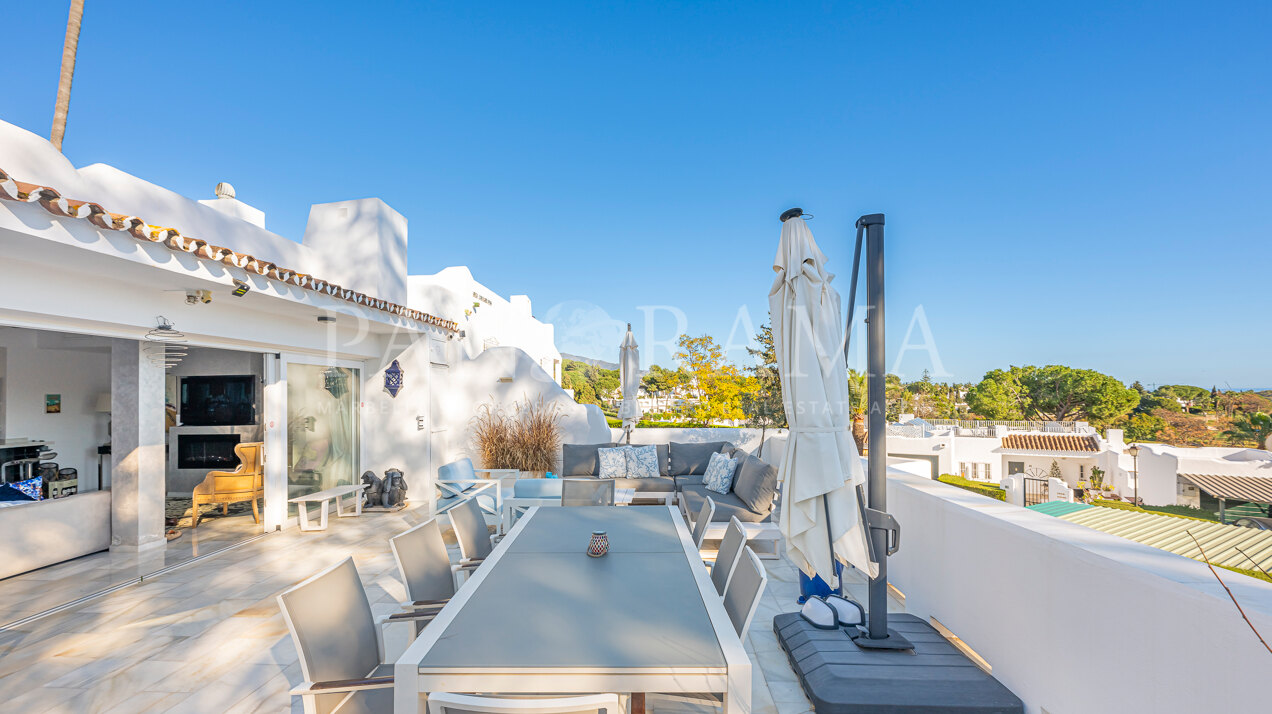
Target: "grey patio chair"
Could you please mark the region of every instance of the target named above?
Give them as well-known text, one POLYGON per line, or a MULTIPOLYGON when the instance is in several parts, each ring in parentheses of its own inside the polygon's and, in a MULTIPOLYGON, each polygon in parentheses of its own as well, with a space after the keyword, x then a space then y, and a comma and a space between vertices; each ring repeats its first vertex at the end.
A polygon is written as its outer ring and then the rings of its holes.
POLYGON ((707 529, 710 524, 715 511, 715 503, 710 497, 706 497, 702 506, 693 524, 692 537, 694 543, 697 548, 701 549, 707 529))
POLYGON ((747 541, 746 531, 739 520, 735 517, 731 517, 711 568, 710 575, 718 594, 724 596, 729 580, 742 557, 747 541))
POLYGON ((390 545, 407 593, 406 606, 416 609, 440 609, 454 594, 455 590, 452 566, 437 518, 433 518, 390 539, 390 545))
POLYGON ((615 481, 608 479, 562 479, 562 506, 613 506, 615 501, 615 481))
POLYGON ((749 627, 767 583, 767 575, 758 557, 751 548, 747 547, 743 549, 743 555, 730 578, 724 594, 723 602, 725 609, 739 636, 744 637, 749 627))
MULTIPOLYGON (((350 557, 280 594, 278 601, 298 653, 303 683, 290 691, 293 696, 301 696, 305 714, 327 714, 339 708, 343 712, 392 711, 393 663, 384 664, 376 623, 353 561, 350 557)), ((403 621, 419 621, 432 619, 431 613, 393 617, 403 621)))
POLYGON ((459 546, 461 557, 460 563, 452 566, 452 571, 457 572, 475 569, 493 551, 493 544, 483 510, 472 498, 447 511, 459 546))
POLYGON ((560 697, 503 698, 438 692, 429 694, 428 703, 428 714, 623 714, 624 710, 617 694, 596 694, 560 697))

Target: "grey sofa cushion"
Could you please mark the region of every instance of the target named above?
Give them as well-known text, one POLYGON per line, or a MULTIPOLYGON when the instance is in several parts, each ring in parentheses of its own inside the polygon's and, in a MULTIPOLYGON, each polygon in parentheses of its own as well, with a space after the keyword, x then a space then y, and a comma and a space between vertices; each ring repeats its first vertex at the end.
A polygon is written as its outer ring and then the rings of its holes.
POLYGON ((690 443, 671 442, 669 446, 670 464, 670 474, 674 476, 695 475, 705 474, 711 454, 719 452, 727 446, 732 446, 729 442, 720 441, 716 442, 690 443))
POLYGON ((739 453, 740 460, 734 478, 731 490, 750 510, 762 513, 769 511, 772 506, 777 487, 777 469, 757 457, 739 453))
POLYGON ((688 486, 692 486, 703 485, 703 475, 682 475, 673 477, 678 489, 688 486))
POLYGON ((674 479, 667 477, 654 477, 652 478, 624 478, 612 479, 615 483, 615 488, 633 488, 639 494, 645 492, 671 492, 675 491, 675 483, 674 479))
POLYGON ((661 476, 666 477, 671 477, 669 452, 670 450, 669 444, 656 444, 657 452, 657 457, 661 476))
POLYGON ((742 523, 753 523, 770 522, 772 513, 767 512, 761 513, 750 510, 735 493, 720 494, 710 491, 702 484, 681 486, 681 498, 685 499, 689 513, 696 515, 701 508, 705 498, 709 497, 717 504, 711 522, 728 522, 731 517, 737 517, 742 523))
POLYGON ((617 446, 617 443, 602 443, 600 444, 564 444, 562 448, 562 476, 568 477, 583 476, 591 476, 599 473, 599 461, 597 453, 598 449, 617 446))

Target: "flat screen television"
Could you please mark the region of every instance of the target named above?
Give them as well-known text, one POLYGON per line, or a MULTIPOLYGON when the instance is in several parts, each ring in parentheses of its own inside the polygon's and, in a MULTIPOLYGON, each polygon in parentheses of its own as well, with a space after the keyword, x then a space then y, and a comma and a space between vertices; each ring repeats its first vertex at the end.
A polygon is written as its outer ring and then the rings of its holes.
POLYGON ((180 423, 187 426, 222 426, 255 425, 257 421, 255 392, 257 378, 252 375, 235 375, 231 376, 198 376, 182 378, 180 389, 180 423))

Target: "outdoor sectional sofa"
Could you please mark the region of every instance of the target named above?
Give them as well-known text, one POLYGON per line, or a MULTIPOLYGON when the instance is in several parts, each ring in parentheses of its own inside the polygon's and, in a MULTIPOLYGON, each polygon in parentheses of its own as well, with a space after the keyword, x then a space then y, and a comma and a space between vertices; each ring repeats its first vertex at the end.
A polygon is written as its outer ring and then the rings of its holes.
MULTIPOLYGON (((778 534, 773 518, 778 491, 777 470, 759 458, 735 448, 730 442, 716 442, 656 444, 660 476, 652 478, 614 478, 616 488, 634 488, 636 500, 661 500, 669 503, 678 500, 686 511, 695 515, 709 496, 715 503, 715 510, 705 538, 713 540, 719 539, 731 518, 736 516, 747 531, 750 540, 777 542, 778 534), (722 494, 708 490, 702 482, 711 454, 722 451, 739 460, 730 492, 722 494)), ((565 444, 562 450, 562 478, 599 478, 599 449, 620 446, 617 442, 596 444, 565 444)))

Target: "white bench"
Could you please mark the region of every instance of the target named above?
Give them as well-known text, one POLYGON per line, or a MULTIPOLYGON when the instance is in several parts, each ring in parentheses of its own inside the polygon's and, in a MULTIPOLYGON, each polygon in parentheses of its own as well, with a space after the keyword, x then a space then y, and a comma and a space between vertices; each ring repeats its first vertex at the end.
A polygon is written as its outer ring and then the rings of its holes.
POLYGON ((369 488, 369 484, 357 484, 338 486, 313 493, 288 499, 288 503, 296 503, 298 510, 298 524, 301 531, 317 531, 326 530, 328 523, 328 505, 334 498, 336 505, 336 517, 356 517, 362 514, 363 489, 369 488), (312 525, 309 519, 307 507, 308 503, 320 503, 320 511, 319 522, 317 526, 312 525), (352 495, 355 501, 353 511, 348 513, 343 506, 342 497, 352 495))

